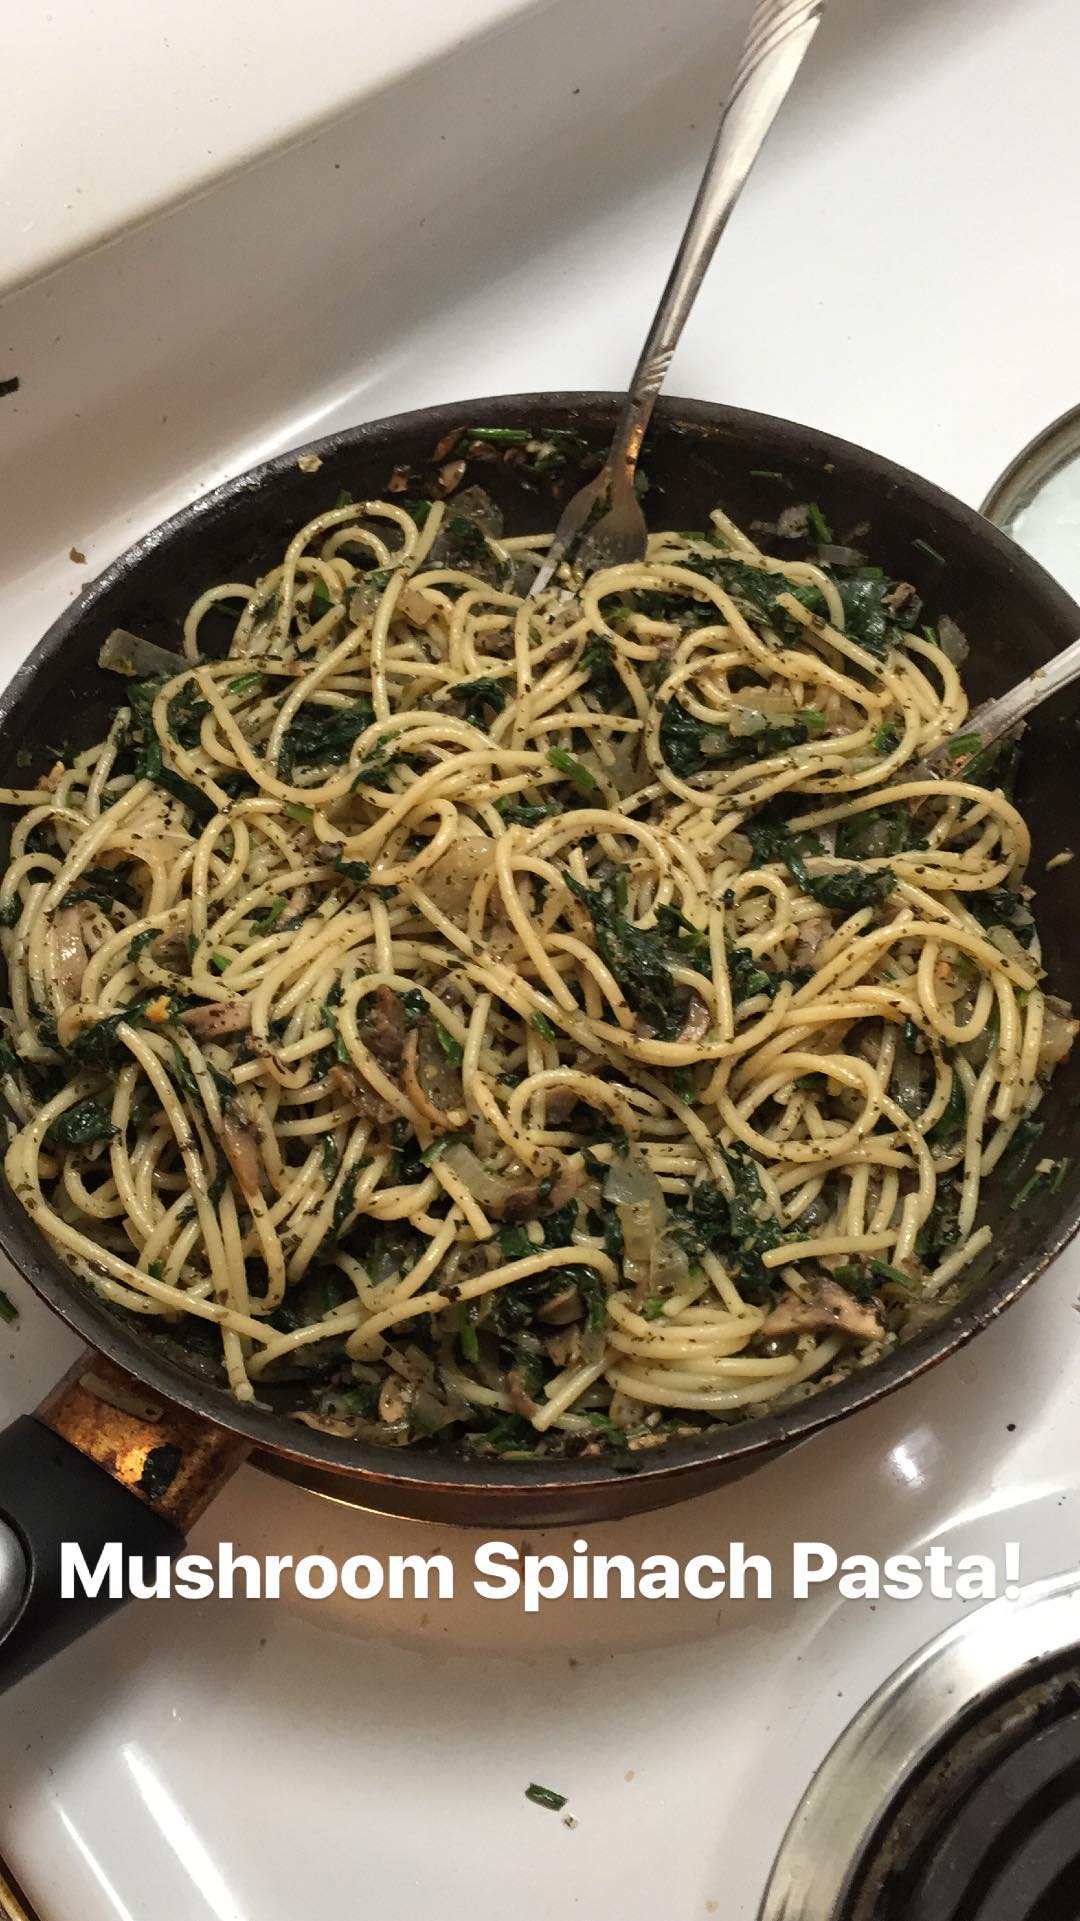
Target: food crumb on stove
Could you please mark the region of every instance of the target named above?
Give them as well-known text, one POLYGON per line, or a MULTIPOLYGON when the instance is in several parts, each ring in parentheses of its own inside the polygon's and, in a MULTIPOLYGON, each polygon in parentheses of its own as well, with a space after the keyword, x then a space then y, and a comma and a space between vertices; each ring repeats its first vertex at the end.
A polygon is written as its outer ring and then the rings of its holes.
POLYGON ((627 1783, 633 1782, 635 1778, 635 1769, 630 1769, 626 1771, 624 1778, 627 1783))
POLYGON ((0 380, 0 398, 6 397, 18 391, 20 386, 20 378, 15 376, 0 380))
POLYGON ((574 1830, 578 1824, 577 1818, 570 1814, 564 1814, 562 1817, 562 1824, 569 1829, 574 1830))
POLYGON ((306 474, 313 474, 319 471, 323 463, 320 456, 313 454, 300 454, 297 460, 297 465, 300 471, 306 474))
POLYGON ((18 1318, 19 1310, 3 1290, 0 1290, 0 1322, 11 1324, 18 1318))
POLYGON ((1012 1433, 1016 1431, 1016 1422, 1008 1422, 1006 1425, 1006 1432, 1012 1433))
POLYGON ((86 563, 86 554, 72 544, 69 550, 69 559, 72 563, 82 565, 86 563))
POLYGON ((558 1812, 565 1808, 568 1797, 540 1784, 532 1782, 524 1790, 526 1798, 543 1808, 558 1812))
POLYGON ((719 1905, 717 1901, 709 1899, 706 1903, 706 1912, 712 1914, 717 1912, 719 1905))
POLYGON ((1056 854, 1047 862, 1046 871, 1048 872, 1069 864, 1075 857, 1072 848, 1065 848, 1056 854))

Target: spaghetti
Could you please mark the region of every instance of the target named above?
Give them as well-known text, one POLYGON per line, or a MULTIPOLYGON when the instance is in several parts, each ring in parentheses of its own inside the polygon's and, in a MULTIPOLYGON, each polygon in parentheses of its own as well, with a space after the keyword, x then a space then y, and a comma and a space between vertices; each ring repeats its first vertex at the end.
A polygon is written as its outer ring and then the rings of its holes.
POLYGON ((309 521, 264 579, 208 588, 185 621, 182 658, 114 634, 102 662, 135 675, 106 738, 0 800, 20 810, 0 900, 10 999, 1 1058, 10 1185, 64 1261, 109 1304, 226 1378, 240 1400, 271 1398, 328 1431, 402 1444, 439 1434, 491 1452, 649 1445, 675 1429, 760 1411, 871 1360, 989 1244, 979 1197, 1072 1041, 1077 1023, 1045 990, 1025 873, 1029 833, 1010 793, 1014 753, 961 738, 952 776, 933 779, 919 758, 965 721, 958 629, 920 627, 917 594, 831 545, 807 559, 772 559, 717 511, 706 533, 652 535, 646 559, 525 599, 544 539, 503 536, 493 504, 473 488, 456 502, 345 501, 309 521))

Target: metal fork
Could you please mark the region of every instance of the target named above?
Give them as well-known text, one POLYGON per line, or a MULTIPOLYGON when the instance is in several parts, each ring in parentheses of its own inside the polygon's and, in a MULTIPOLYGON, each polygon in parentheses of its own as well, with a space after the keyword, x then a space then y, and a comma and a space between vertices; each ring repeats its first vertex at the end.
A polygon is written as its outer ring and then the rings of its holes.
POLYGON ((576 555, 586 571, 644 557, 648 530, 635 492, 634 477, 643 437, 677 344, 716 247, 770 127, 795 78, 824 11, 824 0, 758 0, 751 18, 740 62, 684 235, 631 382, 606 462, 598 476, 575 494, 563 511, 551 546, 529 592, 535 596, 547 587, 567 550, 604 499, 609 497, 608 510, 589 530, 576 555))

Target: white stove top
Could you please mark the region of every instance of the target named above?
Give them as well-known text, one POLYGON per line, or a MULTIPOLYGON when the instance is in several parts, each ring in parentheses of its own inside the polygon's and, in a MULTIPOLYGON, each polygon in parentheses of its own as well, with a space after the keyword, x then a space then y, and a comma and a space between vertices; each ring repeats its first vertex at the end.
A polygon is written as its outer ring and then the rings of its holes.
MULTIPOLYGON (((491 1921, 503 1916, 752 1921, 782 1832, 816 1764, 858 1705, 900 1660, 963 1610, 959 1602, 790 1602, 781 1579, 794 1537, 879 1556, 941 1540, 966 1553, 1021 1542, 1025 1581, 1073 1565, 1080 1551, 1079 1262, 1070 1255, 995 1327, 928 1379, 730 1489, 664 1515, 588 1531, 593 1548, 688 1556, 738 1540, 775 1561, 778 1596, 769 1602, 554 1603, 531 1618, 470 1593, 472 1538, 365 1515, 246 1469, 195 1532, 265 1551, 448 1551, 459 1565, 458 1601, 442 1603, 158 1603, 132 1609, 5 1698, 0 1716, 0 1849, 44 1921, 285 1921, 306 1913, 491 1921), (567 1793, 576 1828, 523 1797, 530 1780, 567 1793)), ((0 647, 9 670, 76 587, 149 522, 255 455, 342 422, 456 394, 620 383, 679 230, 730 56, 733 9, 675 0, 662 13, 643 0, 578 0, 530 10, 450 75, 432 72, 364 114, 0 308, 0 371, 23 381, 0 415, 10 457, 3 482, 0 647), (574 50, 557 35, 572 11, 574 50), (385 180, 388 141, 401 175, 385 180)), ((1073 96, 1080 24, 1073 0, 836 0, 806 78, 731 228, 672 376, 673 391, 726 398, 815 422, 890 453, 973 500, 1034 430, 1076 400, 1080 281, 1069 246, 1080 179, 1073 96)), ((0 1331, 0 1406, 28 1408, 72 1353, 72 1342, 7 1274, 20 1321, 0 1331)), ((568 1534, 532 1540, 569 1552, 568 1534)))

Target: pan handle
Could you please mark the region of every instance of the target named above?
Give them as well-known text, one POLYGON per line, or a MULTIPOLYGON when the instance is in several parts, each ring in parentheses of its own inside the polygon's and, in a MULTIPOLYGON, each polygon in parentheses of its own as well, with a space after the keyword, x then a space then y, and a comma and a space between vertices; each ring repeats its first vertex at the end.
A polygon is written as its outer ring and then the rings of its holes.
POLYGON ((95 1595, 86 1593, 76 1578, 71 1598, 62 1598, 62 1560, 66 1550, 78 1549, 88 1570, 96 1570, 103 1551, 118 1552, 125 1569, 129 1556, 173 1558, 184 1542, 181 1532, 34 1416, 24 1416, 0 1434, 0 1644, 0 1688, 4 1688, 38 1666, 122 1604, 123 1591, 110 1598, 107 1579, 95 1595))
POLYGON ((129 1599, 127 1571, 133 1557, 148 1580, 157 1557, 174 1558, 183 1545, 186 1530, 242 1459, 247 1446, 230 1433, 173 1404, 152 1399, 138 1382, 100 1355, 86 1354, 34 1414, 22 1417, 0 1433, 0 1692, 51 1657, 129 1599))

